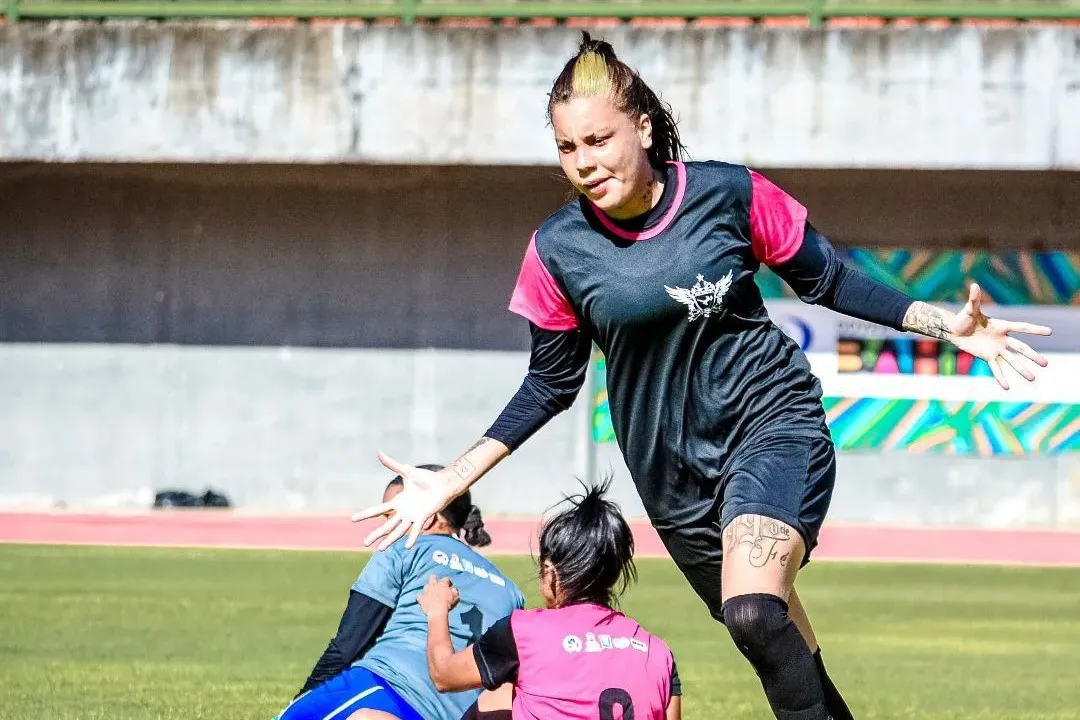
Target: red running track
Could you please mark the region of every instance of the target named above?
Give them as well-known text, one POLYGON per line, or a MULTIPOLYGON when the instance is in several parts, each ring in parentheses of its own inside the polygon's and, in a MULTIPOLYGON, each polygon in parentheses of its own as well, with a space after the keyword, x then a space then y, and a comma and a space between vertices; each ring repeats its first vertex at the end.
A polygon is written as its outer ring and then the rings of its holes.
MULTIPOLYGON (((0 542, 48 544, 328 550, 359 550, 371 523, 353 524, 346 517, 306 515, 257 515, 234 511, 175 510, 133 513, 34 513, 0 512, 0 542)), ((1080 566, 1080 532, 1061 531, 894 528, 872 526, 828 525, 823 531, 814 559, 952 563, 977 563, 1080 566)), ((494 542, 485 552, 509 554, 528 553, 536 549, 537 519, 491 519, 486 524, 494 542)), ((666 553, 656 533, 646 522, 632 522, 639 556, 662 556, 666 553)))

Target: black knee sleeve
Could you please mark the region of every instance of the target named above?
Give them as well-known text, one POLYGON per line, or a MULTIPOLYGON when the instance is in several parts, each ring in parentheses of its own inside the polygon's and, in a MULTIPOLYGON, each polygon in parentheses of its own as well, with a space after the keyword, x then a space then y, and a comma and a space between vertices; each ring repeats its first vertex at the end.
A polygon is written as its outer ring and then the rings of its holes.
POLYGON ((818 669, 823 688, 826 708, 834 720, 854 720, 852 714, 845 701, 826 671, 819 648, 813 655, 815 663, 818 669))
POLYGON ((750 662, 759 676, 771 707, 778 720, 830 720, 816 663, 805 641, 788 615, 787 603, 775 596, 766 594, 749 594, 731 598, 723 604, 724 621, 737 647, 750 662))

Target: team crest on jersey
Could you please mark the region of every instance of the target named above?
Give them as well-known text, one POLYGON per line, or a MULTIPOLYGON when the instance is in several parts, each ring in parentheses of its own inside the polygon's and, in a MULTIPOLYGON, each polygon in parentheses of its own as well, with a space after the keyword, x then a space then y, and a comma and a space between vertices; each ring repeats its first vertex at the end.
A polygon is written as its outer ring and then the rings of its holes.
POLYGON ((441 550, 437 550, 431 555, 434 562, 447 567, 454 571, 471 573, 477 577, 486 579, 492 583, 505 588, 506 581, 498 575, 472 563, 467 559, 461 558, 455 553, 449 555, 441 550))
POLYGON ((689 321, 693 322, 701 317, 708 318, 714 314, 719 315, 723 310, 723 299, 731 286, 734 272, 730 270, 717 282, 704 281, 704 275, 698 274, 696 284, 690 288, 664 286, 669 296, 675 300, 687 306, 689 310, 689 321))
POLYGON ((598 653, 613 649, 620 650, 631 648, 648 654, 648 644, 638 639, 621 636, 612 637, 606 634, 597 635, 591 632, 586 632, 584 646, 579 636, 571 634, 564 637, 562 641, 563 650, 570 654, 585 652, 590 653, 598 653))

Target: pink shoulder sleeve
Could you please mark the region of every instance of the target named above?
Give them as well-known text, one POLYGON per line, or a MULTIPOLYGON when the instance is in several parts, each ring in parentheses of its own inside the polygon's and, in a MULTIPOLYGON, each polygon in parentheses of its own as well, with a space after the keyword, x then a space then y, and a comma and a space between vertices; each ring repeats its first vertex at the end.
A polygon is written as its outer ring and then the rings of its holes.
MULTIPOLYGON (((510 627, 514 639, 515 647, 520 662, 522 654, 526 654, 530 646, 531 636, 533 625, 530 621, 532 616, 530 610, 514 609, 510 616, 510 627)), ((519 669, 519 680, 521 676, 519 669)))
POLYGON ((509 307, 512 312, 522 316, 542 329, 553 331, 563 331, 577 329, 578 321, 569 302, 553 277, 541 260, 536 250, 534 233, 526 252, 509 307))
POLYGON ((752 196, 750 212, 751 241, 755 257, 765 265, 777 265, 791 259, 802 245, 807 215, 806 208, 785 192, 754 170, 750 170, 752 185, 752 196))
POLYGON ((512 610, 510 616, 510 622, 512 629, 518 623, 523 622, 522 618, 527 617, 530 611, 523 609, 516 609, 512 610))
POLYGON ((528 640, 531 635, 535 632, 536 624, 536 610, 516 609, 511 612, 510 619, 511 628, 515 635, 515 639, 520 648, 521 640, 528 640))

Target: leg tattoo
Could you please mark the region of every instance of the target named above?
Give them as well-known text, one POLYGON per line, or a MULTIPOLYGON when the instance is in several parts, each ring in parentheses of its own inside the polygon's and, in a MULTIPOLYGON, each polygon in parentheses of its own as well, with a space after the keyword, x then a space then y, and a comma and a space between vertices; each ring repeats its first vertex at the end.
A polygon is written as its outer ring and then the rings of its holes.
POLYGON ((730 556, 739 546, 747 546, 749 550, 749 562, 753 567, 760 568, 773 560, 778 561, 781 567, 786 567, 792 551, 783 549, 777 550, 777 544, 791 540, 790 528, 772 519, 753 515, 744 515, 731 522, 725 530, 723 539, 725 555, 730 556))

